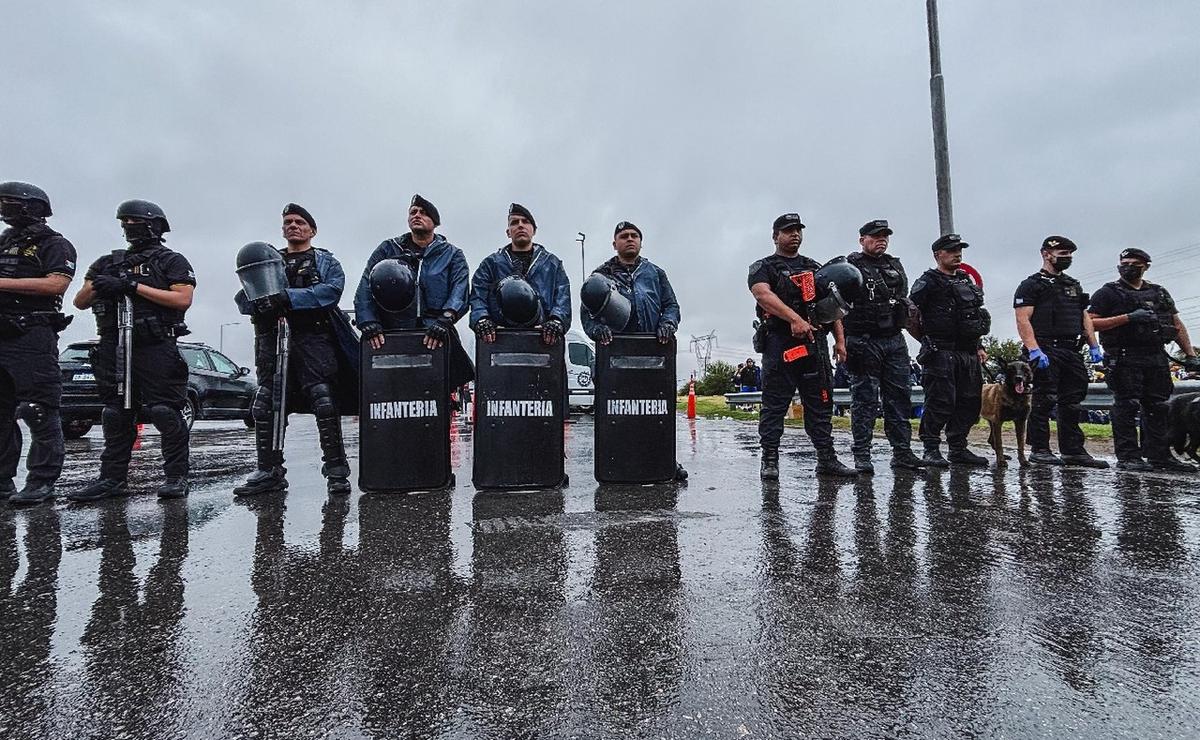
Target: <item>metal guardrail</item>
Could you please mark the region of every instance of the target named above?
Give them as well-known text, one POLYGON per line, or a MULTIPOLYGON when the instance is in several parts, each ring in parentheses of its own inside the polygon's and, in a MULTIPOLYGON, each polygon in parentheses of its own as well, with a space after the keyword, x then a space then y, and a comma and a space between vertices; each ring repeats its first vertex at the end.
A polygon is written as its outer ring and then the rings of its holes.
MULTIPOLYGON (((1088 389, 1088 395, 1080 405, 1085 411, 1107 411, 1111 409, 1113 398, 1110 390, 1105 383, 1090 383, 1088 389)), ((762 403, 761 392, 725 393, 726 405, 731 408, 749 405, 758 405, 762 403)), ((1192 380, 1174 382, 1173 396, 1190 392, 1200 392, 1200 381, 1192 380)), ((833 392, 833 401, 835 405, 849 407, 851 400, 850 390, 846 388, 835 388, 833 392)), ((912 405, 917 406, 924 404, 924 390, 919 386, 913 386, 911 390, 912 405)), ((799 402, 799 395, 794 400, 799 402)))

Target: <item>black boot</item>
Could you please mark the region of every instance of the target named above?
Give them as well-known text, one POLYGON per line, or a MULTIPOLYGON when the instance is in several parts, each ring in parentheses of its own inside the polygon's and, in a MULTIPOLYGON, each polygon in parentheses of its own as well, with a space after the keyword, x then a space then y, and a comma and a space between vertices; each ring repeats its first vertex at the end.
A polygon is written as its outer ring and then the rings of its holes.
POLYGON ((1116 465, 1117 470, 1132 472, 1155 472, 1155 467, 1151 464, 1146 462, 1139 458, 1124 460, 1119 460, 1116 465))
POLYGON ((1191 464, 1182 462, 1168 455, 1168 457, 1160 459, 1147 459, 1147 463, 1152 466, 1154 470, 1159 471, 1171 472, 1192 473, 1198 472, 1196 466, 1191 464))
POLYGON ((891 465, 892 469, 904 469, 917 471, 921 470, 925 467, 926 463, 919 458, 910 449, 894 450, 891 465))
POLYGON ((55 496, 55 487, 53 482, 27 482, 27 483, 21 491, 10 498, 10 503, 17 505, 28 505, 41 503, 55 496))
POLYGON ((188 478, 184 476, 168 477, 165 482, 158 487, 156 492, 158 497, 163 499, 182 498, 187 496, 190 488, 190 484, 188 478))
POLYGON ((763 480, 778 480, 779 476, 779 455, 777 447, 763 447, 761 451, 761 459, 760 478, 763 480))
POLYGON ((823 475, 841 477, 858 477, 859 471, 854 468, 848 467, 839 460, 833 450, 818 450, 818 462, 816 466, 816 474, 823 475))
POLYGON ((95 501, 118 495, 126 495, 128 491, 126 481, 102 478, 79 490, 66 495, 70 501, 82 502, 95 501))
POLYGON ((246 483, 233 489, 233 495, 238 496, 250 496, 286 490, 289 486, 286 477, 286 469, 278 466, 267 470, 258 470, 247 479, 246 483))
POLYGON ((680 482, 685 482, 688 478, 688 473, 681 464, 677 463, 675 475, 673 480, 680 482))
POLYGON ((327 489, 330 494, 344 495, 352 491, 348 480, 350 470, 345 456, 340 415, 333 416, 317 419, 318 434, 324 463, 321 471, 327 479, 327 489))
POLYGON ((949 468, 950 464, 941 453, 940 448, 935 446, 931 447, 927 446, 925 449, 922 461, 926 467, 939 468, 949 468))
POLYGON ((329 494, 338 495, 345 495, 351 493, 352 489, 348 479, 350 472, 348 464, 344 463, 329 465, 323 465, 322 472, 327 479, 327 490, 329 494))
POLYGON ((1027 460, 1032 463, 1057 466, 1064 465, 1064 460, 1055 455, 1050 449, 1034 449, 1027 460))
POLYGON ((14 483, 10 478, 5 480, 0 480, 0 500, 6 499, 15 494, 17 490, 14 483))
POLYGON ((854 455, 854 468, 857 473, 868 475, 873 475, 875 471, 873 463, 869 455, 866 456, 854 455))
POLYGON ((990 464, 987 458, 973 453, 966 449, 960 449, 958 450, 951 450, 948 457, 950 463, 955 464, 981 467, 985 467, 990 464))
POLYGON ((1064 465, 1101 469, 1105 469, 1109 468, 1109 462, 1095 458, 1085 451, 1077 454, 1063 454, 1060 459, 1064 465))

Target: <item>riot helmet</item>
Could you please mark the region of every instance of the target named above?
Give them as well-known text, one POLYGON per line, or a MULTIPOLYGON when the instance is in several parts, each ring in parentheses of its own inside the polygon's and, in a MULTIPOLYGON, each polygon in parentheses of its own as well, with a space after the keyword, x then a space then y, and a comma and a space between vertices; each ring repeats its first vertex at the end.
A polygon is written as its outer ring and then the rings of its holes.
POLYGON ((288 288, 284 261, 279 251, 266 242, 256 241, 247 244, 240 249, 236 257, 236 272, 248 300, 252 301, 269 296, 281 294, 288 288))
POLYGON ((402 312, 411 306, 416 298, 417 286, 415 275, 411 267, 399 259, 383 259, 372 268, 369 277, 370 288, 373 299, 379 307, 388 312, 402 312))
POLYGON ((861 292, 863 284, 862 272, 842 256, 831 261, 817 271, 814 277, 817 298, 816 305, 816 316, 809 318, 820 324, 829 324, 844 317, 861 292))
POLYGON ((600 273, 593 273, 581 286, 581 302, 591 312, 594 317, 614 331, 620 332, 628 325, 632 309, 629 299, 620 293, 614 283, 606 276, 600 273))
POLYGON ((163 235, 171 230, 164 211, 157 204, 143 200, 134 199, 123 202, 117 207, 116 218, 121 221, 123 230, 127 241, 132 244, 143 242, 161 240, 163 235))
POLYGON ((532 286, 524 279, 516 275, 510 275, 500 281, 497 287, 500 311, 506 325, 513 327, 530 327, 540 324, 543 320, 540 300, 532 286))
POLYGON ((45 218, 52 215, 51 205, 47 194, 40 187, 27 183, 18 181, 0 182, 0 217, 7 222, 31 221, 45 218))

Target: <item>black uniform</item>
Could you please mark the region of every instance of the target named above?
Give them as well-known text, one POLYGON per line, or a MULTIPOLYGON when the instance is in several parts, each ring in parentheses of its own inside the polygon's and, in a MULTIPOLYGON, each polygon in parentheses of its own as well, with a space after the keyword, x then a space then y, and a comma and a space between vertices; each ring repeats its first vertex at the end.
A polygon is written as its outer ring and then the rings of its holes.
POLYGON ((1122 279, 1103 285, 1091 298, 1090 313, 1099 318, 1119 316, 1141 309, 1148 309, 1156 314, 1157 322, 1129 323, 1100 333, 1099 337, 1105 352, 1106 382, 1114 396, 1111 418, 1115 452, 1119 462, 1137 462, 1144 458, 1155 463, 1170 460, 1166 437, 1167 403, 1173 391, 1168 358, 1163 346, 1176 340, 1178 335, 1174 320, 1177 310, 1173 299, 1164 287, 1146 282, 1137 290, 1122 279), (1141 411, 1141 442, 1138 437, 1138 407, 1141 411))
MULTIPOLYGON (((0 487, 11 493, 23 442, 17 419, 23 419, 30 428, 32 439, 27 461, 27 485, 55 482, 60 475, 64 457, 64 443, 60 416, 61 382, 57 345, 58 333, 71 321, 61 313, 62 296, 35 296, 0 290, 0 487)), ((58 273, 73 278, 76 268, 76 251, 69 241, 42 222, 6 229, 0 236, 0 278, 39 278, 58 273)))
POLYGON ((1057 405, 1058 438, 1061 455, 1085 456, 1083 433, 1079 425, 1083 412, 1080 405, 1087 395, 1088 375, 1082 356, 1083 314, 1089 299, 1078 281, 1062 273, 1054 275, 1042 270, 1021 282, 1014 295, 1014 308, 1033 307, 1031 322, 1038 346, 1051 362, 1044 370, 1034 365, 1032 405, 1028 420, 1028 440, 1034 452, 1050 450, 1049 417, 1057 405))
MULTIPOLYGON (((97 295, 92 306, 100 339, 92 354, 92 362, 101 399, 105 406, 101 416, 106 446, 101 455, 100 478, 112 481, 125 481, 134 443, 139 408, 160 432, 165 475, 169 479, 186 478, 189 470, 189 432, 181 413, 186 401, 188 369, 177 348, 176 339, 189 333, 184 321, 184 312, 154 303, 139 295, 133 295, 133 346, 131 374, 132 409, 126 410, 118 390, 116 363, 118 323, 118 304, 125 296, 103 297, 97 295)), ((132 245, 122 258, 109 254, 97 259, 87 271, 86 279, 93 281, 100 275, 126 277, 153 288, 168 290, 175 285, 196 285, 194 271, 186 258, 156 240, 132 245)))
POLYGON ((851 409, 852 449, 857 462, 870 461, 874 426, 879 414, 882 396, 885 433, 894 453, 910 453, 912 432, 908 419, 911 411, 910 360, 907 344, 901 332, 907 320, 908 279, 898 258, 886 254, 876 257, 859 252, 847 256, 847 261, 859 269, 863 276, 863 290, 843 320, 847 356, 845 364, 852 396, 851 409))
MULTIPOLYGON (((759 426, 760 445, 765 449, 777 449, 782 437, 785 415, 795 393, 799 392, 804 409, 804 428, 819 456, 834 456, 831 425, 832 405, 830 372, 827 355, 827 332, 814 325, 815 342, 791 336, 790 325, 780 318, 769 315, 757 304, 756 311, 762 323, 760 334, 763 359, 762 376, 762 407, 759 426), (783 353, 806 344, 805 356, 791 361, 784 361, 783 353)), ((807 306, 793 277, 820 269, 819 263, 804 255, 789 257, 774 254, 755 262, 749 268, 748 284, 766 283, 775 294, 796 313, 808 320, 807 306)))
POLYGON ((924 409, 918 433, 927 453, 939 451, 941 431, 945 429, 950 452, 967 452, 967 435, 979 418, 981 404, 982 370, 978 357, 982 337, 990 331, 990 317, 985 309, 983 292, 964 271, 958 270, 951 276, 931 267, 914 282, 910 298, 921 311, 923 328, 922 349, 917 358, 922 367, 922 384, 925 394, 924 409))

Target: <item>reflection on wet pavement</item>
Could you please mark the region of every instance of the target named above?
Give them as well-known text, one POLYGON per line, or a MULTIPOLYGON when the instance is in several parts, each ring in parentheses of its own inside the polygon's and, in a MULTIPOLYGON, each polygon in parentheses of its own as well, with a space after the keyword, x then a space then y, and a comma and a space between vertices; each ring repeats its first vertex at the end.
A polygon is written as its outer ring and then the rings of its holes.
MULTIPOLYGON (((235 503, 228 492, 253 465, 248 430, 221 423, 199 425, 193 435, 194 494, 186 501, 158 502, 150 492, 160 473, 156 436, 147 435, 132 474, 134 496, 95 505, 0 510, 0 737, 665 737, 1072 736, 1189 736, 1200 726, 1200 507, 1195 478, 1038 468, 897 474, 846 482, 815 480, 813 454, 800 434, 786 435, 780 484, 759 483, 754 428, 727 420, 680 422, 680 459, 692 474, 688 485, 598 486, 591 480, 591 424, 586 418, 568 430, 570 488, 477 496, 465 479, 453 491, 329 499, 318 471, 315 431, 302 421, 289 430, 290 492, 235 503)), ((100 443, 96 435, 71 443, 63 490, 94 476, 100 443)), ((470 478, 470 427, 456 427, 453 445, 460 479, 470 478)))

